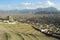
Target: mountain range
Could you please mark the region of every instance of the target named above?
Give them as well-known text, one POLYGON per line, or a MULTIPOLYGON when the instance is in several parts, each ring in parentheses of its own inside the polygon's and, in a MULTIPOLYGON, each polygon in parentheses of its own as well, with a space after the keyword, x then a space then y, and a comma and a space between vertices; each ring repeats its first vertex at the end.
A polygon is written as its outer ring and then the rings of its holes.
POLYGON ((17 10, 18 9, 12 10, 0 10, 0 15, 1 13, 4 14, 6 13, 11 14, 15 14, 13 13, 18 14, 20 14, 31 13, 29 14, 34 13, 45 12, 56 12, 60 11, 56 8, 52 7, 48 7, 46 8, 41 8, 33 9, 29 9, 17 10))

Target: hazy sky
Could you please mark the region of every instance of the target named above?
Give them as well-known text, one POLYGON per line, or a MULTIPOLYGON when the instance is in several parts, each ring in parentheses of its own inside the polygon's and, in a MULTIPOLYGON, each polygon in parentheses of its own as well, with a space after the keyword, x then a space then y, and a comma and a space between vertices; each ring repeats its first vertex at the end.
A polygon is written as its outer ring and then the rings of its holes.
POLYGON ((40 8, 53 7, 60 9, 60 0, 0 0, 0 10, 9 10, 20 9, 18 10, 25 9, 33 9, 40 8))

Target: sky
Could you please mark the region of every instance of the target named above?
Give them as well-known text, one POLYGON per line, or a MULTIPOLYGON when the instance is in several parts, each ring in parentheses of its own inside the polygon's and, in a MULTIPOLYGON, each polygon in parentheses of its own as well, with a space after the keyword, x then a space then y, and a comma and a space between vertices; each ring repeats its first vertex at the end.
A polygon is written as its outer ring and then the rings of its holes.
POLYGON ((0 0, 0 10, 12 10, 16 9, 20 10, 25 9, 32 9, 43 8, 50 7, 54 7, 60 10, 60 0, 0 0))

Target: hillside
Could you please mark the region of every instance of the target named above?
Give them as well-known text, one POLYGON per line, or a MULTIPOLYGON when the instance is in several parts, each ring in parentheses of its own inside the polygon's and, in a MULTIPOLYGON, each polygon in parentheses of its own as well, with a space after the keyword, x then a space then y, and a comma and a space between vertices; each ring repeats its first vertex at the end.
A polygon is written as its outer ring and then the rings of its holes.
POLYGON ((31 27, 32 25, 24 23, 18 23, 16 24, 0 24, 0 40, 58 40, 56 38, 47 36, 44 34, 36 30, 31 27))

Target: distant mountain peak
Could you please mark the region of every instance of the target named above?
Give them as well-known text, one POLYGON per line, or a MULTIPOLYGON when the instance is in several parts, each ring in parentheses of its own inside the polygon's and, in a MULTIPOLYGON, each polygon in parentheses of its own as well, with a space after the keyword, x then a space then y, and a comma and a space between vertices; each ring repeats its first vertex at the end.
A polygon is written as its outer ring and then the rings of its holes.
POLYGON ((45 8, 39 8, 36 10, 41 11, 45 11, 49 12, 54 11, 58 11, 58 9, 54 7, 49 7, 45 8))

